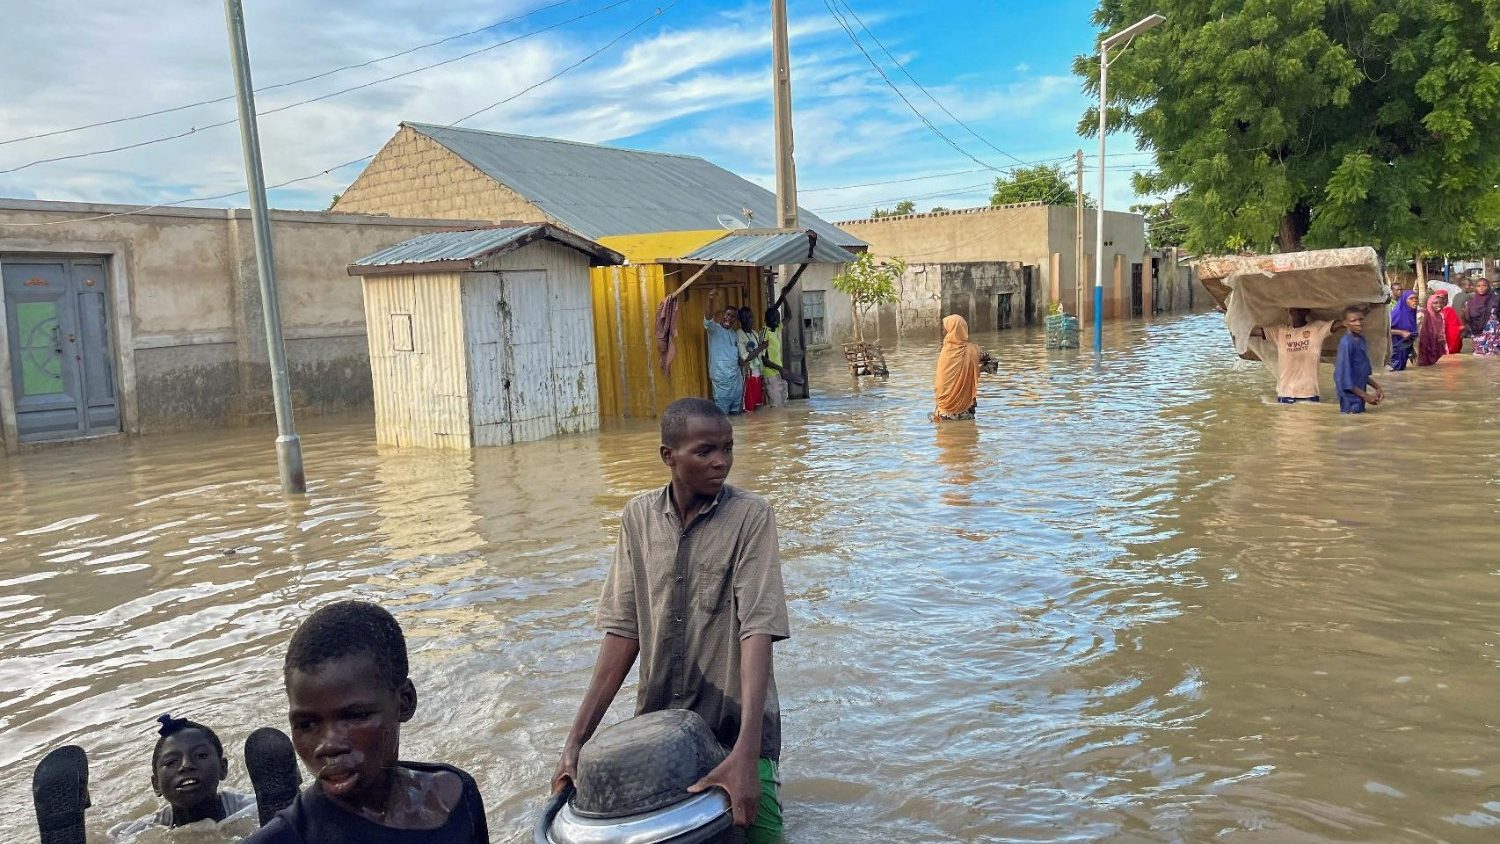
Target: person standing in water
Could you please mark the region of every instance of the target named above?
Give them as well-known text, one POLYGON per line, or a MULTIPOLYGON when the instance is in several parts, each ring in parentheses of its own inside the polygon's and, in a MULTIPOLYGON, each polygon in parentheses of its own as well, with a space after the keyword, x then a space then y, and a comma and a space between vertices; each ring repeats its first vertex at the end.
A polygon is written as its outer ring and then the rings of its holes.
POLYGON ((782 742, 781 713, 773 668, 772 644, 790 638, 774 511, 764 498, 726 483, 734 461, 734 428, 713 402, 689 397, 672 403, 662 415, 660 457, 672 476, 667 486, 635 496, 623 510, 617 548, 597 607, 595 625, 603 637, 592 678, 570 729, 551 785, 555 795, 576 777, 579 751, 592 736, 639 657, 636 715, 671 709, 688 709, 701 716, 729 756, 687 791, 697 793, 719 786, 729 795, 734 824, 745 829, 748 844, 771 844, 782 840, 779 762, 782 742))
POLYGON ((1447 291, 1437 290, 1429 295, 1427 305, 1419 326, 1417 350, 1417 366, 1428 366, 1437 363, 1444 355, 1452 352, 1456 341, 1461 344, 1459 321, 1455 313, 1447 304, 1447 291))
POLYGON ((720 291, 716 289, 710 291, 708 298, 708 310, 704 320, 704 325, 707 336, 707 350, 709 374, 715 404, 727 414, 737 414, 743 412, 743 377, 740 365, 740 353, 738 347, 738 318, 736 309, 728 307, 718 310, 717 305, 720 291))
POLYGON ((1476 293, 1466 304, 1463 316, 1473 342, 1474 354, 1480 356, 1493 356, 1500 355, 1500 322, 1497 322, 1497 309, 1500 309, 1500 295, 1494 292, 1490 282, 1482 277, 1476 281, 1476 293))
POLYGON ((1383 389, 1373 379, 1366 340, 1363 335, 1363 308, 1351 306, 1345 309, 1343 323, 1349 332, 1340 340, 1335 366, 1334 379, 1338 393, 1341 413, 1364 413, 1366 404, 1379 405, 1384 399, 1383 389))
POLYGON ((1328 336, 1340 326, 1336 321, 1310 321, 1310 310, 1305 308, 1289 309, 1291 324, 1287 326, 1255 327, 1250 336, 1260 337, 1274 344, 1277 350, 1277 402, 1285 404, 1304 402, 1320 402, 1318 370, 1323 344, 1328 336))
POLYGON ((739 330, 737 336, 740 349, 744 382, 743 410, 748 413, 754 411, 764 404, 764 389, 762 357, 766 350, 765 340, 761 332, 755 329, 753 311, 748 307, 741 307, 738 311, 739 330))
POLYGON ((763 332, 766 344, 766 350, 764 356, 764 381, 766 404, 771 407, 781 407, 787 404, 788 396, 787 382, 783 374, 784 368, 781 322, 779 308, 770 308, 766 314, 766 328, 763 332))
POLYGON ((955 314, 943 318, 944 337, 939 357, 934 385, 936 405, 933 421, 949 421, 974 419, 977 408, 977 388, 981 350, 976 344, 969 342, 968 324, 963 317, 955 314))
POLYGON ((1413 289, 1400 294, 1391 314, 1390 326, 1392 349, 1389 367, 1392 371, 1401 371, 1405 370, 1412 355, 1418 329, 1417 309, 1418 293, 1413 289))

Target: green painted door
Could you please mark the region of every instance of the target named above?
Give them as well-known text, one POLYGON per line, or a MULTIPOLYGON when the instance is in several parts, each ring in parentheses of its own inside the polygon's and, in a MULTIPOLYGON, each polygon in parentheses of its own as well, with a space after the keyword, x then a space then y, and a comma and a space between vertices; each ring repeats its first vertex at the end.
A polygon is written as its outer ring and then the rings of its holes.
POLYGON ((33 258, 0 260, 19 439, 23 442, 77 437, 120 430, 114 373, 115 369, 108 329, 107 281, 102 260, 91 258, 33 258))

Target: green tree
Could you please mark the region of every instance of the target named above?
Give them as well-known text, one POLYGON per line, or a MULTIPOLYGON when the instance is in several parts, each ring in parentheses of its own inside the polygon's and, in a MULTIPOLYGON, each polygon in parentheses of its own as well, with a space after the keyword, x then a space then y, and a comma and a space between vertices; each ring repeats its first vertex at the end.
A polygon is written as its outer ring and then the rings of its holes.
MULTIPOLYGON (((1386 253, 1459 252, 1500 227, 1500 53, 1500 1, 1482 0, 1102 0, 1094 21, 1110 33, 1156 11, 1168 20, 1110 63, 1110 126, 1128 129, 1155 151, 1156 168, 1134 177, 1137 193, 1181 193, 1172 208, 1188 249, 1210 251, 1369 244, 1386 253)), ((1098 62, 1096 54, 1075 59, 1075 70, 1097 94, 1098 62)), ((1091 110, 1079 124, 1086 133, 1097 129, 1097 112, 1091 110)))
POLYGON ((1132 205, 1129 210, 1144 216, 1147 229, 1147 243, 1150 249, 1163 249, 1171 247, 1179 247, 1183 246, 1186 229, 1182 220, 1175 215, 1173 205, 1175 198, 1155 203, 1143 203, 1132 205))
POLYGON ((883 304, 895 301, 897 297, 895 283, 905 271, 907 263, 899 257, 887 262, 876 263, 870 253, 864 252, 858 255, 855 262, 846 266, 844 271, 833 278, 832 283, 835 289, 850 296, 854 313, 854 339, 856 343, 863 343, 863 324, 870 311, 883 304))
MULTIPOLYGON (((1051 205, 1076 205, 1077 194, 1073 186, 1073 177, 1057 165, 1040 164, 1028 167, 1018 167, 1005 176, 996 179, 990 202, 991 207, 1014 204, 1041 202, 1051 205)), ((1085 194, 1085 207, 1095 207, 1092 199, 1085 194)))
POLYGON ((915 201, 910 200, 902 200, 896 203, 894 209, 882 209, 878 208, 873 210, 871 216, 872 219, 879 219, 899 216, 903 216, 915 213, 916 209, 915 201))

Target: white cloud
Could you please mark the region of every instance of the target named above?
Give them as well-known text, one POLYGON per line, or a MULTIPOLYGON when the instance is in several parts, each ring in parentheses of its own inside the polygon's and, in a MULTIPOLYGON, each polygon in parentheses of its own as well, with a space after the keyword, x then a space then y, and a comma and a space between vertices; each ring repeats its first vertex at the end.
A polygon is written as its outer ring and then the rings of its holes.
MULTIPOLYGON (((611 142, 702 155, 764 184, 772 182, 769 46, 763 2, 748 2, 694 17, 686 3, 562 79, 494 108, 465 125, 590 142, 611 142)), ((88 15, 73 15, 64 4, 13 2, 0 35, 0 79, 7 80, 0 104, 0 140, 233 93, 221 6, 199 0, 90 0, 88 15)), ((444 124, 556 74, 639 21, 654 8, 648 0, 432 70, 261 118, 260 129, 268 183, 309 175, 380 149, 402 119, 444 124)), ((797 14, 792 27, 799 177, 808 184, 855 183, 974 166, 930 133, 889 90, 826 14, 797 14)), ((259 0, 246 8, 256 82, 263 86, 370 59, 536 8, 545 0, 450 0, 441 4, 362 0, 259 0)), ((0 177, 0 196, 150 203, 234 191, 244 184, 237 126, 230 125, 140 149, 36 167, 0 177)), ((928 86, 953 112, 998 145, 1027 159, 1069 153, 1082 100, 1071 77, 1045 76, 993 90, 980 79, 928 86), (1038 137, 1056 137, 1062 152, 1036 145, 1038 137)), ((37 159, 129 144, 234 117, 233 101, 93 130, 0 146, 0 170, 37 159)), ((604 5, 593 0, 540 14, 535 19, 296 87, 261 93, 261 111, 419 67, 604 5)), ((358 174, 358 166, 310 179, 272 196, 281 207, 322 207, 358 174)), ((907 95, 962 146, 1002 167, 1007 162, 954 125, 914 89, 907 95)), ((908 185, 819 194, 816 204, 832 207, 897 195, 908 185)), ((912 195, 981 181, 973 176, 911 184, 912 195)), ((883 18, 873 8, 864 18, 872 27, 883 18)))

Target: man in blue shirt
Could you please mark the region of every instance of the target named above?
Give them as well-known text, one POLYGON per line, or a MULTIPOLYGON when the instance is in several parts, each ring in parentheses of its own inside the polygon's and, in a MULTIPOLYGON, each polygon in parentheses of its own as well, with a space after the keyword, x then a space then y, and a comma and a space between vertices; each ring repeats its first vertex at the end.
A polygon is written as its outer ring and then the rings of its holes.
POLYGON ((1366 340, 1363 336, 1363 309, 1356 306, 1346 308, 1343 322, 1348 331, 1339 343, 1334 373, 1334 378, 1342 413, 1364 413, 1366 403, 1378 406, 1384 399, 1383 389, 1371 378, 1372 368, 1369 358, 1366 340))

